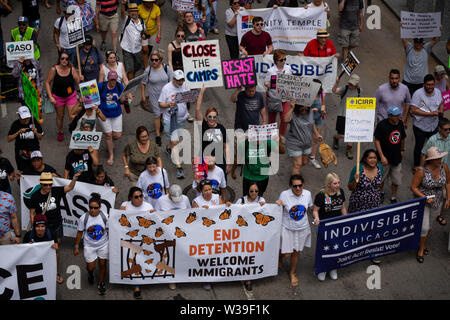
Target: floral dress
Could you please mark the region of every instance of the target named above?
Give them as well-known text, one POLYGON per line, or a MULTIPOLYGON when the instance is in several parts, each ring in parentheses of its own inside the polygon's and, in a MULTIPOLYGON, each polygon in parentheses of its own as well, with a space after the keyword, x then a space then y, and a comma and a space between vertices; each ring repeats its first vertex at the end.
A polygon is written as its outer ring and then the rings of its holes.
MULTIPOLYGON (((380 187, 382 180, 383 174, 383 170, 381 166, 377 163, 377 173, 373 180, 371 180, 365 175, 362 164, 360 166, 360 177, 355 190, 351 194, 349 199, 349 203, 348 212, 350 213, 363 211, 379 207, 382 200, 382 195, 380 187)), ((354 181, 354 175, 356 171, 356 165, 352 171, 350 175, 349 183, 354 181)))
POLYGON ((434 178, 430 170, 426 167, 423 168, 424 172, 424 177, 418 188, 425 196, 435 195, 435 200, 433 204, 427 205, 434 209, 438 208, 443 205, 444 200, 444 196, 443 191, 446 184, 446 175, 445 171, 444 166, 441 166, 439 175, 437 179, 434 178))

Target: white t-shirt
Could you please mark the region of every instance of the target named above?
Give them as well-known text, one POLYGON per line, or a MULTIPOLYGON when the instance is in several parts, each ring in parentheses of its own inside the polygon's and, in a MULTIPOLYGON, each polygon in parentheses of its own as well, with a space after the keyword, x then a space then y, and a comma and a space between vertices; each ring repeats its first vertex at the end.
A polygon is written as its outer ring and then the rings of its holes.
MULTIPOLYGON (((173 85, 173 82, 169 82, 162 88, 160 96, 158 102, 166 103, 170 103, 174 102, 175 97, 177 93, 182 92, 188 91, 184 83, 181 87, 178 88, 173 85)), ((186 120, 188 116, 187 107, 187 103, 178 103, 177 120, 178 122, 182 122, 186 120)), ((164 121, 170 121, 170 116, 169 109, 173 108, 161 108, 162 113, 164 121)))
POLYGON ((299 197, 295 196, 291 189, 283 191, 280 195, 279 200, 282 200, 283 204, 283 214, 282 225, 286 228, 290 230, 299 230, 310 229, 307 213, 307 209, 313 205, 313 203, 310 191, 304 189, 299 197))
MULTIPOLYGON (((421 89, 416 90, 412 98, 411 105, 416 107, 423 111, 428 112, 439 111, 439 106, 443 101, 442 96, 440 90, 435 88, 433 94, 430 96, 427 95, 424 88, 419 88, 421 89)), ((423 131, 427 132, 431 132, 435 130, 438 126, 439 119, 438 116, 425 116, 413 115, 413 125, 423 131)))
POLYGON ((217 194, 212 194, 211 200, 207 201, 204 199, 202 195, 197 196, 193 201, 193 202, 197 203, 198 207, 202 208, 205 205, 209 206, 208 207, 220 205, 219 195, 217 194))
MULTIPOLYGON (((108 220, 105 226, 103 219, 99 213, 96 217, 90 216, 88 218, 86 227, 84 226, 84 222, 86 214, 89 215, 89 211, 79 218, 78 225, 78 231, 84 231, 84 244, 86 247, 97 248, 101 247, 108 242, 108 234, 107 230, 109 226, 109 222, 108 220)), ((108 218, 108 214, 104 213, 107 218, 108 218)))
POLYGON ((188 196, 182 195, 182 200, 179 202, 175 202, 169 199, 167 195, 163 195, 157 200, 156 204, 155 209, 159 211, 166 211, 182 209, 186 209, 191 208, 191 207, 188 196))
MULTIPOLYGON (((274 65, 268 69, 264 82, 270 82, 272 88, 268 90, 269 96, 271 98, 276 99, 276 86, 275 88, 276 82, 277 74, 280 73, 277 67, 277 66, 274 65)), ((292 71, 289 65, 285 64, 285 65, 281 73, 286 74, 292 74, 292 71)), ((282 101, 285 102, 285 100, 282 101)))
POLYGON ((230 27, 228 24, 233 18, 235 16, 234 12, 232 8, 228 8, 225 13, 226 17, 225 30, 225 35, 234 36, 238 37, 237 36, 237 19, 236 17, 236 21, 233 27, 230 27))
MULTIPOLYGON (((67 49, 71 49, 77 47, 74 45, 69 45, 68 36, 68 31, 65 17, 61 25, 61 29, 59 31, 59 43, 62 48, 67 49)), ((59 25, 60 21, 63 17, 59 17, 55 22, 54 27, 57 29, 59 29, 59 25)))
POLYGON ((257 196, 254 202, 251 202, 248 200, 248 196, 243 196, 245 197, 238 198, 236 202, 236 204, 254 204, 259 204, 259 202, 266 202, 264 198, 259 196, 257 196), (242 203, 242 198, 245 201, 242 203))
POLYGON ((138 53, 142 50, 142 46, 141 41, 142 41, 141 34, 143 30, 143 25, 139 18, 136 24, 132 18, 124 31, 124 28, 128 17, 123 20, 122 28, 123 32, 123 37, 120 43, 121 48, 126 51, 132 53, 138 53))
MULTIPOLYGON (((123 81, 123 75, 122 70, 123 72, 123 66, 122 62, 117 62, 118 65, 115 71, 118 75, 118 81, 121 83, 125 86, 125 85, 123 81)), ((105 82, 109 81, 107 79, 108 75, 111 70, 111 69, 106 66, 106 61, 103 65, 104 77, 103 81, 105 82)))
POLYGON ((144 196, 144 200, 149 203, 154 207, 156 207, 156 202, 162 195, 166 194, 164 188, 168 189, 170 186, 167 171, 163 169, 158 168, 158 172, 154 177, 147 171, 149 170, 144 170, 140 175, 137 182, 136 186, 140 188, 143 192, 144 196), (164 181, 163 178, 163 174, 164 172, 164 181))
POLYGON ((318 6, 317 7, 314 3, 310 3, 306 6, 309 8, 325 8, 323 9, 329 8, 328 4, 326 2, 322 2, 322 4, 318 6))
MULTIPOLYGON (((220 189, 225 188, 226 188, 226 182, 225 175, 222 169, 216 165, 214 169, 210 171, 208 170, 207 176, 207 180, 211 181, 213 192, 216 193, 220 193, 220 189)), ((197 183, 194 179, 192 186, 195 191, 197 188, 197 183)), ((197 193, 197 196, 201 194, 197 193)))
POLYGON ((138 207, 134 206, 131 202, 132 201, 126 201, 121 204, 121 207, 125 207, 126 210, 137 211, 148 211, 156 209, 151 205, 151 204, 144 201, 142 205, 138 207))

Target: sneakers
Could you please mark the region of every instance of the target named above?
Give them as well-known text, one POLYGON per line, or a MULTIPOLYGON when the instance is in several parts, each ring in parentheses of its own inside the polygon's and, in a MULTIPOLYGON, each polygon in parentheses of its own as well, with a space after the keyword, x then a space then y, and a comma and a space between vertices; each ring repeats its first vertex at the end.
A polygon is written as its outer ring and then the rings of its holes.
POLYGON ((214 35, 215 34, 219 34, 219 28, 218 30, 217 28, 213 30, 214 35))
POLYGON ((187 121, 191 123, 195 120, 194 119, 189 113, 188 116, 187 121))
POLYGON ((354 159, 353 158, 353 156, 352 149, 347 149, 346 152, 346 157, 350 160, 354 159))
POLYGON ((169 283, 169 289, 174 290, 176 290, 176 284, 174 283, 169 283))
POLYGON ((321 166, 319 162, 314 158, 309 158, 310 163, 317 169, 321 169, 321 166))
POLYGON ((182 168, 181 167, 177 167, 176 170, 176 178, 179 179, 184 179, 184 172, 182 168))
POLYGON ((244 285, 246 291, 251 292, 252 292, 252 285, 251 281, 250 283, 245 282, 244 285))
POLYGON ((61 142, 64 140, 64 133, 62 132, 58 132, 57 139, 60 143, 61 142))
POLYGON ((102 296, 105 295, 106 289, 105 284, 104 282, 100 282, 97 287, 98 289, 98 294, 102 296))
POLYGON ((318 280, 321 281, 325 281, 326 276, 326 272, 322 272, 318 274, 318 280))
POLYGON ((156 143, 160 148, 162 144, 161 136, 160 138, 160 136, 156 136, 156 140, 155 138, 156 142, 156 143))
POLYGON ((170 148, 168 147, 170 146, 166 146, 166 153, 169 159, 171 159, 171 152, 172 152, 170 148))
POLYGON ((340 149, 339 148, 339 140, 334 137, 333 138, 333 148, 336 150, 340 149))
POLYGON ((105 51, 106 49, 106 44, 103 40, 100 47, 101 52, 102 51, 105 51))
POLYGON ((133 292, 134 299, 140 300, 141 299, 142 299, 141 291, 139 290, 133 292))
POLYGON ((391 198, 390 200, 390 204, 394 204, 397 203, 397 199, 395 198, 391 198))
POLYGON ((211 284, 209 283, 204 283, 203 285, 203 289, 207 290, 208 291, 212 289, 211 284))
POLYGON ((329 271, 330 277, 332 280, 337 280, 338 278, 337 271, 338 270, 334 269, 329 271))
POLYGON ((92 272, 88 272, 88 283, 91 285, 95 284, 94 283, 94 273, 92 272))

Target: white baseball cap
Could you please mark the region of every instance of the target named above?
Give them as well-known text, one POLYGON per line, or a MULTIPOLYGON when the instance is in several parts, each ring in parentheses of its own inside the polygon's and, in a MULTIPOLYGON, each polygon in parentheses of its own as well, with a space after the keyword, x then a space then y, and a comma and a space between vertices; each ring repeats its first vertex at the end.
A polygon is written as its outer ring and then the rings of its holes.
POLYGON ((20 118, 23 119, 30 118, 31 116, 31 114, 29 108, 26 106, 23 106, 19 107, 17 112, 15 113, 19 114, 20 118))
POLYGON ((185 78, 184 73, 182 70, 178 70, 174 71, 174 79, 179 80, 183 79, 185 78))
POLYGON ((182 201, 182 196, 183 196, 181 187, 180 186, 176 184, 172 184, 169 188, 169 194, 172 201, 178 203, 182 201))

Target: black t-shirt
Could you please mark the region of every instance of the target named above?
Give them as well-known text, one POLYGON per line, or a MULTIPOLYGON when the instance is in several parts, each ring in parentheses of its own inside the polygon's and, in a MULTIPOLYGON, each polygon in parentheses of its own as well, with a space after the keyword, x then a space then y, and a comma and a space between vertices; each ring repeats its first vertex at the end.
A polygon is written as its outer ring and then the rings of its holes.
MULTIPOLYGON (((60 225, 62 222, 62 218, 60 210, 60 205, 62 197, 65 195, 63 186, 59 187, 52 187, 51 192, 51 197, 45 215, 47 218, 48 226, 54 227, 60 225)), ((42 214, 46 204, 48 198, 48 194, 44 196, 39 189, 32 195, 30 203, 30 208, 35 209, 35 214, 42 214)))
POLYGON ((202 127, 202 155, 205 150, 208 147, 207 153, 202 156, 208 155, 215 156, 215 149, 222 150, 223 154, 223 159, 225 159, 225 154, 223 150, 223 144, 226 143, 226 130, 224 126, 220 124, 213 128, 209 127, 207 121, 203 120, 202 127))
POLYGON ((44 169, 41 171, 35 171, 35 170, 31 165, 28 167, 23 171, 23 175, 41 175, 42 172, 48 172, 57 174, 59 177, 59 175, 53 167, 49 165, 45 164, 44 165, 44 169))
POLYGON ((95 175, 91 175, 88 180, 87 183, 94 184, 94 185, 98 185, 106 187, 114 187, 115 185, 111 178, 108 176, 106 176, 103 182, 103 183, 100 184, 96 183, 96 180, 94 176, 95 175))
POLYGON ((406 138, 406 132, 405 132, 403 123, 400 119, 399 124, 395 126, 390 123, 389 119, 385 119, 377 124, 374 135, 376 139, 380 141, 380 145, 383 153, 386 158, 390 164, 395 166, 399 164, 402 160, 401 153, 401 141, 406 138))
MULTIPOLYGON (((31 129, 32 127, 31 121, 28 125, 21 124, 19 119, 12 123, 8 135, 12 135, 16 133, 23 128, 28 128, 27 132, 22 133, 17 136, 15 140, 15 148, 17 154, 19 150, 25 150, 31 152, 36 150, 40 150, 39 140, 31 129)), ((37 130, 37 132, 42 134, 43 132, 42 128, 32 116, 32 121, 37 130)))
POLYGON ((235 129, 241 129, 247 131, 249 125, 259 125, 259 117, 261 109, 263 109, 265 105, 263 96, 260 92, 256 92, 254 97, 248 98, 246 93, 243 91, 238 94, 236 104, 235 123, 234 125, 235 129))
POLYGON ((30 79, 30 81, 35 81, 37 77, 38 71, 31 62, 29 65, 23 65, 23 71, 30 79))
POLYGON ((9 190, 10 186, 9 180, 9 176, 13 171, 14 173, 14 169, 9 160, 5 158, 0 158, 0 191, 2 191, 6 192, 9 190))
POLYGON ((65 169, 69 171, 69 179, 72 179, 75 174, 82 170, 83 172, 80 177, 81 181, 86 181, 88 173, 92 172, 92 158, 87 150, 81 154, 76 154, 73 150, 68 153, 66 157, 65 169))
MULTIPOLYGON (((48 228, 46 231, 43 236, 44 237, 38 237, 35 231, 33 230, 28 231, 25 235, 23 239, 23 243, 28 243, 32 242, 33 243, 50 241, 54 240, 51 235, 51 233, 48 228)), ((55 243, 58 241, 54 241, 55 243)))
POLYGON ((319 211, 319 220, 323 220, 343 215, 342 214, 342 210, 345 201, 345 197, 343 189, 341 187, 339 196, 336 194, 332 196, 325 196, 324 192, 319 192, 315 197, 314 201, 314 205, 320 208, 319 211))
POLYGON ((23 16, 27 17, 30 21, 34 21, 40 19, 39 8, 39 1, 37 0, 22 0, 22 8, 23 16))

